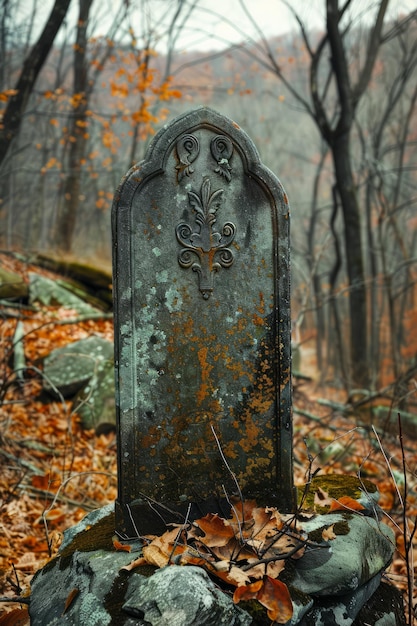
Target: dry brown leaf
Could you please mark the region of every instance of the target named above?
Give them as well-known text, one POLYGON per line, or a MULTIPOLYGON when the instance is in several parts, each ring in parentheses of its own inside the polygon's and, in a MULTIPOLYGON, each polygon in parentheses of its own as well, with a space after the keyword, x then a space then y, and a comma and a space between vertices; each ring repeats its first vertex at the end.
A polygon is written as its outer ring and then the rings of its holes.
POLYGON ((322 530, 322 537, 324 541, 327 541, 332 540, 336 538, 336 534, 334 532, 334 524, 332 524, 332 525, 322 530))
POLYGON ((195 521, 196 525, 204 532, 205 536, 201 541, 210 547, 218 547, 225 546, 235 535, 234 530, 227 520, 220 517, 216 514, 207 514, 206 516, 195 521))
POLYGON ((236 604, 243 600, 247 600, 256 599, 266 608, 269 619, 279 624, 284 624, 290 620, 293 614, 293 608, 291 598, 287 586, 281 581, 265 576, 263 579, 247 585, 238 587, 235 591, 233 596, 233 600, 236 604))
POLYGON ((75 588, 71 590, 66 599, 64 609, 62 615, 64 615, 70 607, 73 602, 75 599, 79 594, 79 588, 75 588))
POLYGON ((330 506, 333 500, 334 499, 330 498, 328 492, 324 491, 321 487, 318 487, 314 495, 314 506, 325 507, 330 506))
POLYGON ((250 577, 247 572, 244 571, 240 568, 234 565, 231 567, 229 563, 229 571, 225 572, 226 576, 222 575, 221 578, 230 584, 232 584, 238 587, 246 584, 250 582, 250 577))
POLYGON ((359 502, 353 498, 349 496, 343 496, 338 499, 333 500, 330 505, 329 512, 338 510, 361 511, 365 510, 365 507, 359 502))
POLYGON ((132 547, 128 544, 120 542, 118 538, 115 536, 112 537, 112 541, 114 548, 118 551, 124 551, 131 552, 132 547))
POLYGON ((131 571, 135 568, 140 566, 149 565, 148 561, 145 557, 141 556, 133 561, 129 564, 121 567, 120 569, 122 570, 131 571))
POLYGON ((0 618, 0 626, 25 626, 29 624, 29 616, 27 607, 21 607, 23 608, 14 609, 11 611, 2 615, 0 618))
POLYGON ((230 523, 234 526, 239 527, 246 522, 252 518, 252 513, 253 509, 257 506, 255 500, 240 500, 232 499, 232 503, 233 505, 232 510, 231 521, 230 523))
POLYGON ((274 622, 281 624, 286 624, 291 618, 293 614, 293 607, 288 588, 283 582, 267 576, 263 579, 263 584, 258 593, 257 598, 260 603, 267 608, 267 616, 274 622))
POLYGON ((253 583, 243 586, 239 586, 235 591, 233 597, 233 602, 236 604, 243 600, 247 600, 256 599, 259 591, 263 585, 263 581, 260 580, 253 583))
POLYGON ((172 548, 168 553, 159 545, 152 543, 151 544, 143 548, 143 556, 146 560, 148 564, 161 568, 165 566, 169 563, 169 559, 172 552, 172 548))

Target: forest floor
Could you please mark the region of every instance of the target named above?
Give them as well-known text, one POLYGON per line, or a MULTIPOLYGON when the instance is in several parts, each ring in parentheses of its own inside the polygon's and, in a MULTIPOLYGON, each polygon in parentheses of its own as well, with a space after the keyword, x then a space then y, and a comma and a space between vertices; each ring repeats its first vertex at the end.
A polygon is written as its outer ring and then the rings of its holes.
MULTIPOLYGON (((64 530, 78 522, 87 512, 115 500, 117 491, 116 470, 116 441, 114 432, 99 435, 82 429, 75 407, 69 401, 61 402, 46 398, 42 391, 42 358, 55 348, 93 334, 112 340, 113 329, 111 320, 85 320, 74 324, 75 312, 44 306, 30 308, 3 306, 0 312, 0 597, 0 617, 17 606, 12 602, 4 602, 5 598, 27 597, 30 592, 30 582, 34 573, 56 554, 64 530), (13 336, 19 319, 24 325, 24 346, 27 369, 20 379, 11 367, 13 336)), ((331 387, 320 387, 314 380, 314 361, 309 357, 301 369, 311 378, 294 380, 294 441, 295 483, 302 486, 314 472, 356 475, 374 481, 380 493, 380 504, 384 511, 384 521, 394 529, 397 540, 397 549, 386 577, 404 592, 404 601, 408 603, 413 585, 408 583, 417 573, 417 536, 411 540, 417 517, 417 445, 413 440, 372 428, 363 411, 348 415, 336 402, 343 402, 343 393, 331 387)), ((12 269, 25 277, 29 267, 15 260, 12 269)), ((417 593, 414 588, 413 607, 417 602, 417 593)))

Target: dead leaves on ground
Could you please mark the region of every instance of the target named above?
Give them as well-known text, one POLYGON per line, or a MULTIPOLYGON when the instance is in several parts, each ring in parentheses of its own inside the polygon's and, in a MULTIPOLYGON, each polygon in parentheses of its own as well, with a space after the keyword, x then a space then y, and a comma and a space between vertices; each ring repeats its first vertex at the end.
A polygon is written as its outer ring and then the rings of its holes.
POLYGON ((233 601, 237 603, 242 600, 246 600, 257 599, 267 610, 268 618, 277 623, 284 624, 291 619, 293 612, 292 601, 287 586, 280 580, 265 576, 263 580, 255 582, 245 586, 238 587, 234 593, 233 597, 233 601))
POLYGON ((122 569, 131 570, 140 565, 149 564, 161 567, 171 564, 200 566, 229 585, 237 587, 233 597, 235 603, 250 599, 257 599, 267 610, 269 618, 279 624, 284 624, 291 618, 293 610, 290 596, 287 586, 277 579, 284 567, 286 558, 300 558, 305 552, 306 536, 296 528, 294 516, 282 516, 274 507, 260 508, 253 500, 233 505, 231 519, 225 519, 215 514, 209 514, 202 518, 167 531, 161 536, 144 538, 149 542, 143 547, 143 556, 122 569))
POLYGON ((0 618, 0 626, 27 626, 29 618, 28 610, 26 606, 21 608, 17 608, 7 613, 3 614, 0 618))

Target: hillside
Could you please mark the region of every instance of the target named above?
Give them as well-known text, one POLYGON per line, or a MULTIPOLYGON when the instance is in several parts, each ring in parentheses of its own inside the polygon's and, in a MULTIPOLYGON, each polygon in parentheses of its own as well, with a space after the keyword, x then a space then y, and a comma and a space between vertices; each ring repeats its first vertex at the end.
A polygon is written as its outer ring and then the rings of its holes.
MULTIPOLYGON (((46 396, 43 390, 42 358, 52 350, 81 338, 93 335, 112 340, 113 334, 112 322, 108 319, 88 319, 62 307, 13 302, 2 301, 0 416, 0 477, 1 491, 0 522, 2 533, 0 540, 0 611, 10 612, 16 605, 4 602, 6 597, 28 596, 32 574, 57 552, 64 530, 79 521, 86 512, 113 501, 116 497, 116 444, 114 431, 98 435, 92 430, 83 430, 77 410, 77 405, 68 400, 60 401, 46 396), (13 371, 13 342, 18 322, 23 324, 23 342, 26 367, 22 373, 13 371)), ((407 564, 404 558, 406 550, 410 558, 415 550, 409 543, 417 515, 417 483, 414 470, 417 465, 416 443, 405 435, 402 439, 359 425, 365 414, 362 410, 349 415, 342 404, 335 408, 342 398, 336 390, 329 388, 318 388, 315 382, 316 366, 312 357, 305 353, 300 375, 294 379, 294 451, 296 484, 303 485, 314 474, 340 473, 368 478, 376 484, 381 495, 380 503, 385 512, 385 521, 395 528, 398 550, 388 576, 407 595, 407 564)), ((61 276, 12 255, 1 255, 1 265, 21 276, 25 283, 31 270, 56 280, 61 276)))

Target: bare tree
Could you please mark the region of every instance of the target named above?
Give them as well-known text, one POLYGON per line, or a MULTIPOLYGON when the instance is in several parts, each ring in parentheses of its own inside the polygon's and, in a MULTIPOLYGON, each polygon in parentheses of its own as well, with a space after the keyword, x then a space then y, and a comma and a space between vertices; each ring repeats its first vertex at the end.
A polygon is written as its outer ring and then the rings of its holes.
POLYGON ((371 318, 370 346, 373 379, 377 381, 384 353, 381 343, 383 312, 385 308, 388 321, 385 336, 389 338, 389 353, 394 379, 399 380, 407 364, 403 351, 405 344, 405 321, 414 304, 412 297, 414 290, 413 268, 416 264, 415 231, 408 227, 414 216, 417 198, 408 192, 412 190, 413 160, 413 149, 412 133, 417 105, 416 73, 417 69, 416 14, 413 19, 393 27, 384 38, 385 62, 373 89, 368 92, 363 109, 357 120, 357 128, 362 150, 362 175, 366 213, 367 251, 370 276, 370 296, 371 318))
POLYGON ((351 64, 351 48, 349 40, 354 22, 348 12, 355 4, 354 0, 326 0, 326 24, 325 31, 314 45, 312 36, 291 4, 287 4, 296 18, 309 58, 309 97, 293 85, 290 78, 278 62, 276 55, 270 44, 251 16, 243 0, 240 0, 243 9, 250 18, 257 31, 260 41, 244 48, 249 55, 278 78, 286 87, 295 99, 311 117, 332 154, 335 184, 334 211, 340 206, 344 228, 344 244, 343 251, 349 286, 350 380, 354 385, 362 387, 369 384, 367 295, 362 237, 362 221, 352 162, 351 139, 359 104, 369 85, 383 38, 383 27, 389 0, 378 0, 375 13, 366 33, 367 43, 361 55, 351 64))
POLYGON ((10 146, 19 130, 24 112, 40 71, 44 64, 52 47, 56 36, 67 13, 71 0, 56 0, 43 30, 39 38, 26 57, 18 80, 13 91, 13 95, 9 98, 0 126, 0 164, 4 161, 10 146))

